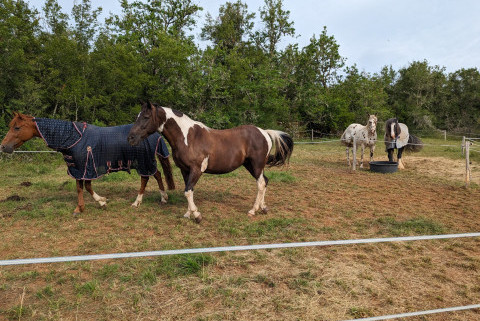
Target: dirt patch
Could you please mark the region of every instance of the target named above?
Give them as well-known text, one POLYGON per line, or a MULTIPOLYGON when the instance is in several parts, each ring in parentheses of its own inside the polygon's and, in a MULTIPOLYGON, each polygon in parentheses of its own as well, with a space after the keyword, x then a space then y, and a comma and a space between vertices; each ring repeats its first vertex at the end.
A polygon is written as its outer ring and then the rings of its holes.
POLYGON ((25 200, 25 197, 21 197, 21 196, 14 194, 16 195, 12 195, 2 200, 0 200, 0 202, 4 202, 11 201, 19 202, 25 200))
MULTIPOLYGON (((455 160, 442 157, 429 157, 407 156, 405 158, 405 166, 421 173, 424 173, 433 177, 439 177, 454 181, 465 181, 465 160, 455 160)), ((471 163, 471 169, 472 175, 471 180, 473 183, 480 184, 480 175, 474 175, 480 172, 480 165, 476 163, 471 163)))

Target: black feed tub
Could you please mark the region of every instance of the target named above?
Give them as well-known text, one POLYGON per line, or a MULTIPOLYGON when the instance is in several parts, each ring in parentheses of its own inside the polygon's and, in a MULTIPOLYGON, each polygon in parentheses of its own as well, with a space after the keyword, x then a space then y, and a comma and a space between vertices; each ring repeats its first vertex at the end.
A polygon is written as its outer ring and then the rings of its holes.
POLYGON ((373 161, 369 163, 370 165, 370 171, 374 172, 383 173, 393 173, 397 171, 398 169, 398 164, 397 162, 383 161, 373 161))

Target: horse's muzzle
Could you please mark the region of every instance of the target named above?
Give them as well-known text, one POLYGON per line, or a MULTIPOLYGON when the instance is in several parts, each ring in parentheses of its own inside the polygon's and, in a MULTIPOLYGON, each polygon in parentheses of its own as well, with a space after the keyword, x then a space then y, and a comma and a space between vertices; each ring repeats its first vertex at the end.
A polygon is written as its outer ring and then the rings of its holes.
POLYGON ((134 146, 138 145, 140 141, 139 137, 132 134, 130 134, 127 139, 128 143, 132 146, 134 146))
POLYGON ((9 153, 9 154, 13 153, 14 149, 12 146, 8 146, 0 145, 0 152, 2 152, 9 153))

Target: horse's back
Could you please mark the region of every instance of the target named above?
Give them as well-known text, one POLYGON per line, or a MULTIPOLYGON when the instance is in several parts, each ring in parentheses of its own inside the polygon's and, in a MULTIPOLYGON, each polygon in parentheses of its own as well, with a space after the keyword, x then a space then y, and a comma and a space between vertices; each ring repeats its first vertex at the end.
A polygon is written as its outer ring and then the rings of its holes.
POLYGON ((247 159, 257 159, 261 155, 261 161, 266 161, 266 157, 268 152, 268 143, 264 135, 259 128, 252 125, 244 125, 233 128, 221 130, 209 129, 208 136, 205 141, 209 147, 208 152, 208 164, 207 173, 225 173, 233 170, 244 164, 247 159))

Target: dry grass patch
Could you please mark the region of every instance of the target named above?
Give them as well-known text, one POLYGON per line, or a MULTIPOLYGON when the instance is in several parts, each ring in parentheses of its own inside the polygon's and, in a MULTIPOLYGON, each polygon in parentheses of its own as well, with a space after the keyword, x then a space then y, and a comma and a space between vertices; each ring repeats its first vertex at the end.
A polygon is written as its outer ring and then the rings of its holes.
MULTIPOLYGON (((162 206, 154 182, 150 183, 143 203, 138 210, 130 207, 139 187, 139 176, 126 174, 112 175, 93 184, 97 193, 110 199, 104 211, 87 195, 87 212, 76 218, 71 215, 76 199, 74 184, 65 174, 65 167, 59 155, 38 159, 17 161, 3 158, 0 162, 0 201, 0 259, 40 257, 251 244, 470 232, 480 231, 480 191, 477 185, 467 191, 461 181, 424 171, 419 165, 392 175, 381 175, 362 170, 353 173, 345 166, 344 149, 337 145, 297 145, 289 166, 283 169, 268 169, 266 174, 270 179, 266 200, 270 213, 250 219, 246 215, 256 197, 256 184, 244 168, 223 176, 203 175, 196 187, 195 200, 205 219, 198 225, 182 217, 187 205, 183 195, 179 170, 174 172, 178 189, 169 192, 169 203, 162 206)), ((480 301, 480 242, 477 238, 384 244, 191 255, 152 258, 7 267, 0 268, 0 320, 97 320, 101 319, 192 320, 339 320, 471 304, 480 301)), ((427 317, 425 320, 479 320, 480 314, 474 310, 427 317)), ((429 155, 427 150, 422 155, 428 160, 439 155, 429 155)), ((462 161, 452 155, 451 161, 462 161)))

